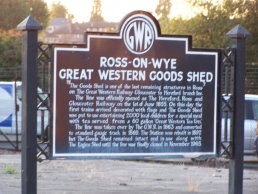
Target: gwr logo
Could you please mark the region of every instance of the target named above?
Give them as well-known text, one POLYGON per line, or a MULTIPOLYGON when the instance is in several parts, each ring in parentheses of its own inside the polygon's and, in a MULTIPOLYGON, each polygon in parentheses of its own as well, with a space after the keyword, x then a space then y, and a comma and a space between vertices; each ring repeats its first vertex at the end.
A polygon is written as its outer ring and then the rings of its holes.
POLYGON ((132 20, 126 25, 123 35, 124 41, 124 42, 126 46, 132 53, 137 54, 142 54, 148 51, 151 47, 154 41, 154 31, 152 25, 146 19, 142 18, 136 18, 132 20))

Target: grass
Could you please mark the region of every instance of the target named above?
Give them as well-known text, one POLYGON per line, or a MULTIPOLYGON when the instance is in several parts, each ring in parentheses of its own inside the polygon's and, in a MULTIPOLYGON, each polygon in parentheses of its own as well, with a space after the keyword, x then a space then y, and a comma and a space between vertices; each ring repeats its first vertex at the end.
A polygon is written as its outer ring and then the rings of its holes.
POLYGON ((4 168, 4 173, 7 174, 17 174, 18 172, 16 168, 15 167, 7 166, 4 168))

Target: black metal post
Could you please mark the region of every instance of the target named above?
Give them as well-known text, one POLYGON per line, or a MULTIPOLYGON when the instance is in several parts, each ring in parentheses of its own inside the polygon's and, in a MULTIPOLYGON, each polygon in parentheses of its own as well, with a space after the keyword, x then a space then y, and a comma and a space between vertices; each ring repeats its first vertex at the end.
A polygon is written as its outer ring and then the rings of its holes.
POLYGON ((241 25, 238 25, 228 32, 227 35, 231 40, 232 44, 232 47, 236 50, 236 54, 234 72, 233 99, 234 99, 233 103, 233 107, 234 111, 233 110, 232 133, 232 157, 229 163, 229 194, 243 194, 243 158, 244 136, 244 113, 245 79, 245 42, 246 38, 251 34, 245 30, 241 25))
POLYGON ((19 108, 17 102, 17 83, 15 79, 15 119, 16 117, 15 121, 16 135, 16 151, 20 150, 19 149, 19 143, 18 128, 18 118, 17 120, 18 116, 18 112, 19 108))
POLYGON ((36 135, 37 127, 37 54, 38 36, 38 32, 42 27, 38 22, 34 20, 32 16, 28 16, 26 19, 17 26, 17 29, 22 31, 22 160, 22 170, 21 174, 22 182, 22 194, 37 194, 37 157, 36 159, 37 143, 36 135))

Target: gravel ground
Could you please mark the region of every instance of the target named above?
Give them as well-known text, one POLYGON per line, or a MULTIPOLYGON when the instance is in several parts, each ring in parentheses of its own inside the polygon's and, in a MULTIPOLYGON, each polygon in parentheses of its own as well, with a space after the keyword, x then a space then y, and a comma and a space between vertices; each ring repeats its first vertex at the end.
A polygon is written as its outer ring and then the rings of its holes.
MULTIPOLYGON (((37 164, 37 190, 38 194, 125 194, 187 194, 191 193, 210 194, 228 194, 228 169, 223 167, 204 167, 204 164, 197 166, 189 165, 183 160, 176 163, 168 162, 157 162, 113 160, 46 160, 37 164)), ((17 194, 21 193, 21 156, 19 152, 12 152, 8 153, 0 151, 0 194, 17 194)), ((258 194, 258 170, 246 170, 244 172, 244 194, 258 194)))

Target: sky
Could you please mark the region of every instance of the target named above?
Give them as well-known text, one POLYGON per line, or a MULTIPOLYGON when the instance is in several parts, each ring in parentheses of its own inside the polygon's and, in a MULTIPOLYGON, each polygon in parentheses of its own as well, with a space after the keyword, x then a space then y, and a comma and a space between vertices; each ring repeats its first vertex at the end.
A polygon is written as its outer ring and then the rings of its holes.
MULTIPOLYGON (((102 0, 102 15, 106 21, 111 22, 118 22, 122 20, 126 15, 132 11, 138 10, 142 10, 151 12, 155 17, 155 10, 159 0, 102 0)), ((67 8, 69 13, 74 15, 76 22, 88 22, 90 17, 93 4, 93 0, 44 0, 50 8, 52 3, 60 2, 67 8)), ((191 9, 187 5, 184 0, 172 0, 173 3, 170 18, 180 15, 184 17, 187 17, 191 15, 191 9)))

